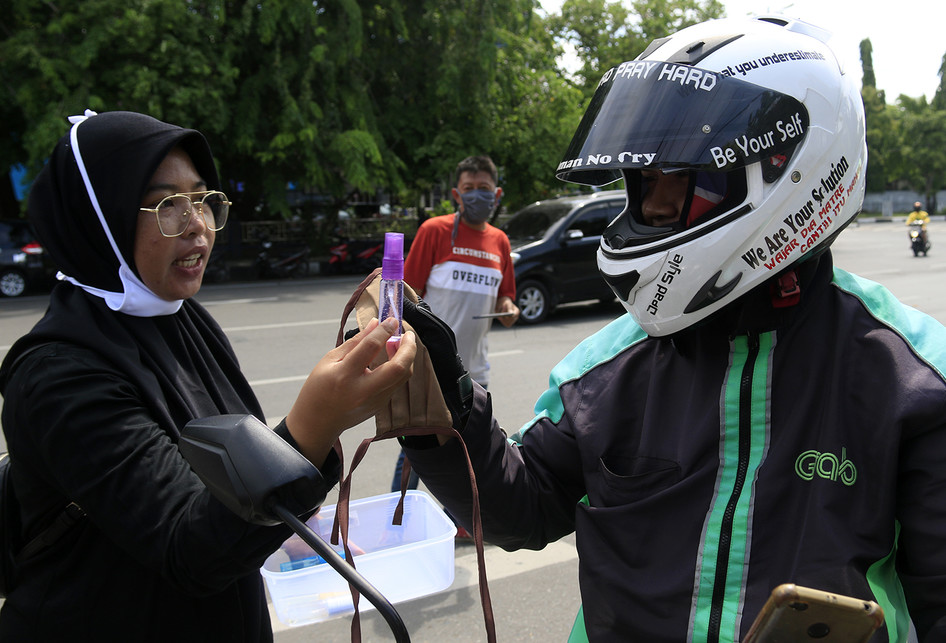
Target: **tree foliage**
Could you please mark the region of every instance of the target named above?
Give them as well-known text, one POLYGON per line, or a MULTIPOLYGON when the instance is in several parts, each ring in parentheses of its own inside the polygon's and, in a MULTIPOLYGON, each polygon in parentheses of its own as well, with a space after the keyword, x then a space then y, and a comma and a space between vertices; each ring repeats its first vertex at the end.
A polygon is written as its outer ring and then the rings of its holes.
MULTIPOLYGON (((243 0, 6 0, 0 7, 0 119, 0 167, 24 164, 34 174, 67 127, 65 117, 85 111, 134 110, 202 131, 212 143, 223 177, 243 219, 289 216, 287 185, 292 184, 339 207, 357 193, 367 200, 394 198, 404 205, 432 204, 445 197, 457 161, 470 154, 490 154, 499 165, 508 208, 570 189, 552 176, 603 70, 638 55, 651 41, 693 23, 723 14, 718 0, 566 0, 559 14, 546 16, 537 10, 537 0, 269 0, 260 3, 243 0), (579 69, 566 71, 559 66, 564 44, 575 48, 579 69)), ((871 157, 868 180, 879 186, 914 175, 904 165, 905 135, 935 127, 939 121, 884 102, 883 91, 865 89, 871 157)), ((919 112, 943 112, 942 89, 929 104, 916 105, 919 112)), ((9 217, 12 190, 0 188, 0 209, 9 217)), ((926 181, 935 190, 940 180, 932 170, 926 181)), ((935 131, 922 134, 933 143, 935 131)), ((929 168, 940 167, 931 156, 929 168)))
POLYGON ((435 187, 444 189, 456 164, 465 154, 493 154, 514 187, 552 185, 551 171, 581 110, 573 89, 555 65, 557 46, 541 23, 534 1, 457 0, 451 3, 399 0, 312 2, 270 0, 264 3, 218 0, 62 0, 54 4, 11 0, 2 11, 0 51, 4 97, 0 110, 6 129, 0 151, 3 167, 25 162, 35 172, 57 139, 66 132, 66 116, 86 110, 130 109, 200 130, 208 137, 242 212, 266 206, 257 216, 286 213, 286 185, 290 182, 343 202, 355 191, 372 198, 379 190, 412 201, 435 187), (532 154, 551 154, 544 168, 532 154))
POLYGON ((938 73, 940 78, 940 82, 935 92, 932 102, 932 107, 937 110, 946 110, 946 53, 944 53, 938 73))
POLYGON ((936 211, 935 192, 946 186, 946 111, 932 109, 924 97, 916 99, 901 95, 897 101, 902 115, 903 139, 903 155, 910 162, 903 167, 904 177, 913 189, 926 195, 927 206, 936 211))
POLYGON ((876 78, 873 67, 872 56, 872 45, 869 39, 865 39, 860 42, 859 48, 860 50, 860 57, 862 65, 862 85, 864 88, 869 87, 876 88, 876 78))
POLYGON ((723 6, 716 0, 634 0, 628 5, 621 1, 601 0, 564 0, 560 15, 551 17, 550 24, 560 38, 574 47, 582 64, 574 75, 586 98, 590 98, 602 75, 608 68, 637 57, 652 40, 666 36, 687 26, 723 16, 723 6))
POLYGON ((552 185, 551 172, 580 116, 579 103, 569 83, 555 65, 557 46, 544 28, 532 0, 514 0, 502 3, 483 0, 461 0, 448 4, 432 0, 404 3, 404 25, 402 29, 370 27, 373 48, 365 54, 370 63, 372 101, 387 143, 405 167, 403 192, 407 200, 418 200, 422 193, 441 199, 450 185, 454 168, 464 156, 488 153, 503 170, 501 180, 513 205, 535 197, 531 187, 552 185))
POLYGON ((903 151, 900 144, 901 136, 901 125, 897 110, 891 106, 885 105, 884 92, 870 86, 866 86, 861 89, 865 110, 866 134, 868 157, 866 179, 867 191, 878 192, 887 190, 888 176, 896 176, 895 172, 903 163, 903 151))
POLYGON ((884 91, 876 87, 873 73, 871 42, 865 39, 860 45, 863 74, 862 97, 865 109, 866 135, 869 154, 866 180, 868 191, 881 191, 893 188, 909 188, 925 195, 927 206, 931 211, 936 211, 935 193, 946 188, 946 101, 944 91, 946 54, 940 69, 941 81, 931 103, 924 97, 915 98, 904 95, 899 96, 895 105, 887 105, 884 91))

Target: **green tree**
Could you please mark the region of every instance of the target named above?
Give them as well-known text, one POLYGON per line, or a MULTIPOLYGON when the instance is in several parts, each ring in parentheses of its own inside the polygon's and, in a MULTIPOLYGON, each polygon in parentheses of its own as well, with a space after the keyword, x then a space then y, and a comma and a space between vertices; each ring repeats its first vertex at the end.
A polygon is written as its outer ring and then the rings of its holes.
POLYGON ((423 0, 402 4, 403 21, 380 23, 369 17, 365 22, 373 44, 363 65, 369 73, 370 94, 386 143, 405 166, 401 199, 418 205, 423 194, 427 206, 447 200, 455 166, 464 156, 488 153, 501 168, 506 207, 514 208, 557 187, 552 172, 579 118, 579 97, 554 62, 559 49, 535 10, 535 0, 493 1, 467 0, 445 3, 435 0, 423 0))
POLYGON ((889 177, 898 176, 894 173, 903 163, 901 138, 899 111, 886 105, 884 90, 877 90, 872 60, 872 46, 869 39, 863 39, 860 44, 860 54, 863 76, 863 83, 861 93, 865 111, 866 139, 869 152, 866 177, 867 191, 878 192, 886 190, 890 182, 889 177))
POLYGON ((899 111, 893 106, 886 105, 884 101, 884 92, 866 85, 861 92, 865 110, 866 138, 868 150, 868 159, 866 179, 867 192, 880 192, 888 189, 899 175, 905 158, 902 141, 902 125, 899 111))
MULTIPOLYGON (((54 4, 12 0, 4 15, 0 57, 4 62, 1 81, 7 100, 0 102, 0 113, 9 132, 0 146, 0 161, 5 166, 25 159, 35 171, 66 128, 65 117, 88 108, 98 111, 124 109, 146 112, 160 119, 199 128, 210 139, 225 177, 241 187, 232 195, 246 213, 262 202, 283 213, 288 180, 315 186, 342 199, 349 189, 371 190, 377 185, 398 185, 400 164, 385 146, 372 110, 360 65, 365 40, 362 12, 356 0, 341 0, 325 6, 283 0, 260 3, 216 0, 182 3, 177 0, 63 0, 54 4)), ((398 11, 391 11, 388 19, 397 21, 398 11)))
POLYGON ((489 120, 489 90, 496 77, 499 26, 520 2, 506 3, 467 0, 445 3, 429 0, 402 3, 404 17, 402 23, 385 25, 373 20, 368 25, 372 45, 363 62, 372 103, 389 146, 405 165, 404 197, 413 200, 435 188, 435 196, 442 192, 456 163, 466 154, 488 153, 493 142, 489 120))
POLYGON ((859 48, 860 50, 860 58, 862 65, 862 87, 872 87, 876 88, 876 78, 874 72, 872 58, 872 45, 870 39, 865 39, 860 42, 859 48))
POLYGON ((938 74, 940 78, 940 82, 937 88, 932 101, 932 108, 939 110, 946 110, 946 54, 944 54, 938 74))
POLYGON ((927 207, 933 212, 937 208, 935 192, 946 187, 946 111, 933 109, 923 96, 917 99, 901 95, 897 101, 902 114, 903 132, 903 153, 908 162, 904 169, 904 176, 913 188, 925 195, 927 207))
POLYGON ((203 122, 227 107, 227 99, 235 90, 237 72, 228 55, 229 49, 218 47, 220 26, 224 21, 218 3, 180 3, 169 0, 121 3, 107 0, 65 0, 55 3, 36 3, 25 0, 8 0, 3 6, 0 22, 4 29, 0 43, 0 85, 4 93, 0 113, 6 132, 0 144, 0 166, 5 168, 16 162, 24 163, 35 173, 54 144, 67 130, 66 116, 91 110, 135 109, 184 123, 203 122))
POLYGON ((35 173, 56 141, 67 129, 65 117, 88 108, 100 111, 128 108, 205 132, 217 155, 223 177, 243 219, 287 216, 286 187, 290 182, 343 204, 355 190, 371 196, 381 191, 398 195, 404 203, 436 202, 445 197, 457 161, 467 154, 488 153, 500 164, 508 208, 570 188, 552 175, 603 69, 639 54, 651 40, 703 19, 722 15, 718 0, 638 0, 629 5, 605 0, 566 0, 562 14, 546 19, 536 11, 537 0, 337 0, 330 2, 215 0, 66 0, 38 3, 31 0, 7 0, 0 8, 0 110, 5 134, 0 140, 0 166, 23 162, 35 173), (582 67, 573 78, 555 64, 564 43, 575 45, 582 67))
POLYGON ((599 0, 564 0, 560 15, 550 16, 550 26, 563 41, 572 44, 582 65, 575 73, 575 78, 587 99, 592 95, 604 71, 613 66, 636 57, 655 39, 666 36, 690 25, 723 15, 723 6, 716 0, 636 0, 627 5, 621 1, 599 0))
MULTIPOLYGON (((243 2, 235 16, 246 41, 238 49, 239 67, 242 71, 239 89, 233 96, 232 115, 222 135, 231 176, 254 188, 256 200, 281 214, 286 214, 285 196, 287 183, 294 182, 333 196, 340 205, 353 190, 372 193, 376 186, 400 185, 402 162, 385 142, 371 99, 370 75, 364 72, 368 43, 365 32, 365 15, 356 0, 342 0, 331 3, 301 3, 294 0, 274 0, 264 3, 243 2)), ((377 4, 372 19, 398 23, 401 17, 396 3, 377 4)))
POLYGON ((581 118, 582 93, 565 79, 555 60, 558 49, 553 36, 535 13, 522 11, 517 14, 518 21, 509 23, 502 32, 497 62, 497 74, 490 90, 488 119, 491 124, 493 141, 491 154, 500 162, 507 205, 514 207, 575 188, 556 180, 553 174, 581 118))

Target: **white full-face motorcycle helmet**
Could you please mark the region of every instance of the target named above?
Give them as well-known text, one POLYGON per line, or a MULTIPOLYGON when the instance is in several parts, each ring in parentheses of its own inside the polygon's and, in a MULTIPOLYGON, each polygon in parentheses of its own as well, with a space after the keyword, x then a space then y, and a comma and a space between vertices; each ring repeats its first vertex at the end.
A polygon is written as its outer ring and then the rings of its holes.
POLYGON ((787 268, 824 250, 862 208, 867 157, 863 105, 854 77, 844 72, 826 42, 829 33, 809 24, 777 16, 704 22, 652 43, 638 58, 607 70, 555 175, 567 181, 599 187, 624 177, 628 197, 627 208, 606 228, 598 252, 598 268, 628 311, 650 336, 667 336, 699 322, 787 268), (644 223, 640 205, 647 188, 642 171, 688 172, 689 187, 681 219, 672 226, 653 227, 644 223))

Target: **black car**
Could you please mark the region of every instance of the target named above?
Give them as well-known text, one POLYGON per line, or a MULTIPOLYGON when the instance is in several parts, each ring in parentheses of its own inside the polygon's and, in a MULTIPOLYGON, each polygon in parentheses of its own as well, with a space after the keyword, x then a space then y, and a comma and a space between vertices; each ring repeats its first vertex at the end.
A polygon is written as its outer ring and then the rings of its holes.
POLYGON ((28 222, 21 220, 1 220, 0 225, 0 295, 8 297, 17 297, 31 290, 48 285, 52 280, 55 270, 48 260, 43 249, 37 241, 28 222))
POLYGON ((623 190, 612 190, 546 200, 533 203, 515 214, 502 226, 510 240, 515 268, 517 304, 521 311, 520 322, 530 324, 542 322, 559 304, 577 301, 592 300, 611 301, 616 298, 597 270, 596 254, 602 233, 610 221, 623 211, 627 197, 623 190))

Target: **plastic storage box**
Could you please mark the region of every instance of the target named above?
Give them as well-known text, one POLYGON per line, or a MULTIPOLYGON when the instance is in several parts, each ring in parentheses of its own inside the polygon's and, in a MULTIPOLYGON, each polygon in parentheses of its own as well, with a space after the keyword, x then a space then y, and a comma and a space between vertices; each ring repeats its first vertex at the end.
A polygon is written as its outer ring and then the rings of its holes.
MULTIPOLYGON (((402 526, 391 525, 400 493, 391 493, 350 502, 349 541, 357 570, 393 604, 447 589, 454 581, 454 539, 457 528, 429 495, 421 491, 410 490, 406 493, 402 526)), ((312 623, 354 611, 348 583, 297 536, 293 536, 266 560, 261 570, 279 620, 290 626, 312 623)), ((336 505, 324 507, 306 523, 329 544, 336 505)), ((360 596, 359 610, 374 609, 369 601, 360 596)), ((335 548, 344 557, 340 542, 335 548)))

